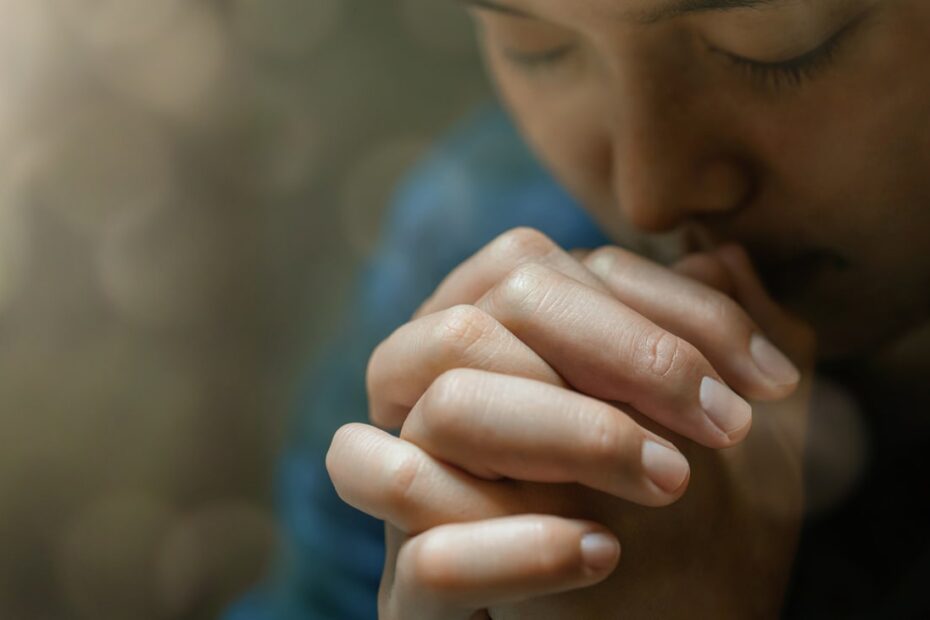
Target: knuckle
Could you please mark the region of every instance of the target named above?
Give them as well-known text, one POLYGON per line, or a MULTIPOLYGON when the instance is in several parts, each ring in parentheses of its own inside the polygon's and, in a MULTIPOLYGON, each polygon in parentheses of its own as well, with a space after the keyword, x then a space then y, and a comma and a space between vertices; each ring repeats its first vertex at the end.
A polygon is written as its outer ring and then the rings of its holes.
POLYGON ((528 227, 516 227, 502 234, 492 243, 496 255, 512 260, 531 259, 546 256, 555 250, 559 246, 547 236, 538 230, 528 227))
POLYGON ((417 409, 422 421, 432 435, 457 435, 456 425, 465 417, 460 414, 461 405, 472 392, 475 378, 473 370, 459 368, 446 371, 435 380, 423 395, 417 409))
POLYGON ((379 388, 378 381, 383 365, 382 359, 384 356, 385 347, 387 340, 379 343, 372 352, 368 359, 366 366, 365 374, 366 390, 370 393, 379 388))
POLYGON ((356 423, 350 423, 342 426, 337 430, 332 439, 325 458, 325 464, 327 471, 334 483, 338 483, 339 473, 340 457, 353 441, 361 425, 356 423))
POLYGON ((587 455, 597 463, 615 463, 624 451, 627 436, 626 429, 620 421, 620 417, 613 411, 599 411, 596 415, 592 416, 591 421, 582 432, 582 444, 587 455))
POLYGON ((576 558, 571 554, 565 554, 564 538, 562 534, 554 524, 546 522, 541 522, 535 527, 534 536, 534 544, 527 547, 533 551, 530 560, 530 570, 537 575, 542 576, 563 575, 574 570, 577 563, 576 558))
POLYGON ((645 334, 641 339, 636 351, 636 362, 639 368, 658 378, 666 378, 680 371, 685 364, 686 348, 686 343, 680 338, 671 333, 661 329, 654 329, 645 334))
POLYGON ((707 330, 729 340, 739 330, 749 332, 751 323, 746 313, 738 303, 728 296, 722 293, 713 291, 701 299, 701 307, 700 312, 707 330))
POLYGON ((385 466, 386 483, 383 488, 384 501, 391 513, 403 512, 413 504, 413 491, 416 481, 421 473, 423 461, 417 453, 411 450, 407 450, 388 461, 385 466))
POLYGON ((434 380, 423 396, 423 406, 427 409, 439 411, 453 409, 467 394, 473 381, 474 370, 462 368, 456 368, 445 371, 434 380))
POLYGON ((451 308, 444 312, 443 316, 438 325, 436 336, 441 347, 462 354, 466 353, 493 331, 496 326, 495 321, 487 314, 475 306, 462 304, 451 308))
POLYGON ((621 248, 614 246, 602 246, 589 253, 582 263, 595 274, 602 275, 612 272, 624 261, 629 257, 629 252, 621 248))
POLYGON ((396 423, 391 414, 391 407, 395 402, 399 392, 396 377, 396 338, 403 337, 400 327, 387 339, 379 343, 369 357, 365 369, 364 383, 369 405, 369 419, 379 425, 387 426, 396 423))
POLYGON ((526 316, 538 312, 545 304, 552 285, 550 270, 537 263, 523 263, 510 271, 498 284, 493 291, 493 298, 497 306, 507 309, 508 313, 515 313, 519 316, 526 316))
POLYGON ((456 595, 463 583, 462 577, 456 569, 455 554, 449 547, 447 537, 437 528, 420 536, 403 547, 398 556, 398 570, 404 572, 404 581, 413 589, 440 599, 446 599, 456 595))

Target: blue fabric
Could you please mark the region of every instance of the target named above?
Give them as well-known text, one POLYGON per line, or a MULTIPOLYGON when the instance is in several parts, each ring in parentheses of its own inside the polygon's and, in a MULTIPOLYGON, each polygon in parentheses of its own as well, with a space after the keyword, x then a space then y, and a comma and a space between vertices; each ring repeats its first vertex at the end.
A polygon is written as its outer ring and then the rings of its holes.
POLYGON ((344 504, 335 493, 324 466, 325 451, 333 434, 341 424, 368 419, 364 377, 368 357, 375 346, 406 321, 449 271, 502 232, 519 225, 539 229, 565 248, 598 246, 609 242, 597 226, 536 162, 501 109, 488 105, 454 129, 410 175, 393 200, 378 249, 359 275, 355 294, 339 331, 310 368, 296 407, 297 413, 289 447, 281 459, 276 482, 282 537, 277 562, 268 580, 227 612, 226 620, 305 619, 334 620, 371 620, 376 618, 376 596, 384 559, 383 523, 344 504))

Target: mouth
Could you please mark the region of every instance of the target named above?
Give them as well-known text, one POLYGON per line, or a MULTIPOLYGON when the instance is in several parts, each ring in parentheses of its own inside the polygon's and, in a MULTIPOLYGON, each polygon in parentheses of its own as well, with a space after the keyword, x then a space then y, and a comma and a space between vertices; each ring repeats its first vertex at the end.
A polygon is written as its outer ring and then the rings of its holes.
POLYGON ((760 276, 772 295, 777 299, 790 299, 800 297, 807 293, 818 283, 822 283, 825 278, 849 269, 849 262, 835 253, 821 249, 806 251, 786 259, 768 259, 762 258, 755 260, 760 276))
POLYGON ((814 287, 825 283, 829 277, 837 275, 852 268, 850 261, 834 251, 822 247, 793 244, 792 249, 774 247, 771 242, 754 242, 747 239, 742 241, 723 235, 718 236, 702 226, 694 226, 686 231, 685 239, 689 252, 709 251, 727 242, 739 243, 746 249, 764 284, 773 297, 785 302, 807 296, 814 287))

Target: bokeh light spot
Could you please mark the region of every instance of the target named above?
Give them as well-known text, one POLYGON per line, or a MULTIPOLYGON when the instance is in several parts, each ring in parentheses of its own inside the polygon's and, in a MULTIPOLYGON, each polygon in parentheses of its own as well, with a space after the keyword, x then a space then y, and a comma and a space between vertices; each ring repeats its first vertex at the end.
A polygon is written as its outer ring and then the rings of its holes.
POLYGON ((275 539, 275 523, 270 513, 256 506, 234 502, 224 502, 211 505, 175 521, 160 552, 158 567, 160 593, 165 607, 180 618, 212 602, 206 599, 229 600, 252 585, 268 563, 275 539))
POLYGON ((75 35, 80 43, 95 53, 125 53, 148 43, 172 24, 172 20, 177 17, 182 0, 53 0, 60 18, 75 35))
POLYGON ((220 233, 205 210, 192 203, 186 203, 167 209, 142 209, 120 213, 110 219, 97 253, 98 272, 104 295, 124 318, 139 324, 151 326, 188 325, 195 324, 209 313, 216 291, 222 285, 227 266, 219 257, 220 233))
POLYGON ((114 214, 128 210, 158 208, 168 201, 174 185, 170 148, 163 133, 156 127, 116 109, 103 109, 69 125, 67 129, 56 133, 53 139, 39 154, 32 171, 31 194, 37 203, 59 214, 78 231, 85 234, 97 234, 114 214))
POLYGON ((474 48, 474 38, 471 23, 462 7, 456 3, 433 0, 400 0, 397 5, 404 25, 413 38, 423 45, 443 52, 460 53, 472 53, 474 48))
POLYGON ((173 511, 166 503, 146 494, 120 493, 100 498, 80 511, 65 529, 57 559, 59 579, 73 617, 90 619, 109 618, 158 618, 167 616, 160 607, 157 592, 156 559, 160 544, 172 521, 173 511))
POLYGON ((235 36, 257 52, 283 57, 302 56, 319 48, 322 42, 332 35, 338 27, 345 5, 344 0, 232 0, 233 26, 235 36))
POLYGON ((95 60, 95 66, 103 78, 118 90, 154 109, 181 118, 196 118, 204 111, 214 95, 218 95, 229 65, 228 41, 216 14, 193 3, 187 3, 184 10, 178 12, 171 25, 129 54, 100 54, 95 60))
POLYGON ((0 117, 15 112, 20 112, 27 103, 53 75, 51 69, 57 58, 57 41, 56 33, 44 2, 16 0, 0 0, 0 68, 0 117))

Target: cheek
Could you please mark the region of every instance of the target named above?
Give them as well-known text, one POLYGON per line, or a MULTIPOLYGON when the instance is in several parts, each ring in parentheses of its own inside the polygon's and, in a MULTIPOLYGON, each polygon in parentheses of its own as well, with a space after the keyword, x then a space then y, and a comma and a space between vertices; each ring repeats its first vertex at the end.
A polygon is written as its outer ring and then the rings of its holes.
POLYGON ((930 235, 930 80, 926 79, 930 45, 930 2, 892 3, 872 34, 837 66, 835 77, 815 82, 792 102, 749 118, 741 116, 747 138, 764 174, 765 192, 754 212, 787 240, 794 234, 812 244, 821 244, 842 253, 854 263, 852 269, 825 282, 817 290, 799 301, 797 310, 815 321, 827 351, 839 355, 866 349, 894 336, 901 329, 925 319, 930 308, 930 254, 924 250, 930 235))
POLYGON ((606 126, 607 112, 599 101, 596 89, 574 79, 570 84, 561 84, 556 76, 528 77, 509 67, 504 61, 491 57, 488 62, 500 95, 533 151, 565 188, 579 200, 593 208, 609 203, 611 195, 611 176, 612 165, 610 136, 606 126))
POLYGON ((822 88, 812 88, 808 98, 755 131, 772 177, 774 200, 783 203, 782 209, 793 213, 798 227, 816 238, 842 244, 844 250, 866 261, 891 267, 903 245, 911 247, 930 236, 930 81, 925 78, 930 54, 930 3, 913 4, 916 15, 902 2, 899 11, 888 11, 875 26, 877 32, 845 59, 836 76, 822 88))
POLYGON ((882 26, 887 34, 867 52, 870 61, 857 88, 850 88, 845 107, 834 139, 843 146, 835 160, 847 180, 848 190, 842 194, 852 207, 848 221, 856 223, 854 242, 869 252, 871 273, 876 279, 913 290, 922 290, 930 272, 930 253, 920 250, 930 237, 930 84, 926 59, 930 57, 930 1, 900 2, 897 12, 890 9, 882 26))

